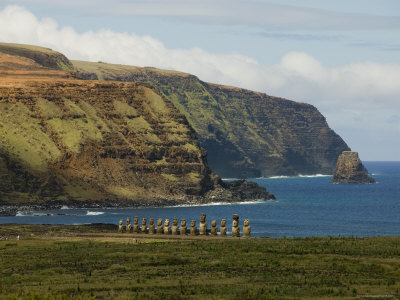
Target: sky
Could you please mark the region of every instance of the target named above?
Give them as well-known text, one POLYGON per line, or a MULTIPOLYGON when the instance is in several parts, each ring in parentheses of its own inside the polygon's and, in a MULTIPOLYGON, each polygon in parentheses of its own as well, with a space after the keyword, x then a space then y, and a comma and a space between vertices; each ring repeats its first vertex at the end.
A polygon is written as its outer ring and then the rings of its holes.
POLYGON ((111 0, 22 0, 6 1, 0 0, 0 42, 24 43, 44 46, 61 52, 71 59, 116 63, 178 70, 194 74, 204 81, 236 86, 314 105, 325 116, 330 127, 337 132, 354 151, 358 151, 362 160, 400 160, 400 0, 338 0, 334 1, 306 0, 111 0))

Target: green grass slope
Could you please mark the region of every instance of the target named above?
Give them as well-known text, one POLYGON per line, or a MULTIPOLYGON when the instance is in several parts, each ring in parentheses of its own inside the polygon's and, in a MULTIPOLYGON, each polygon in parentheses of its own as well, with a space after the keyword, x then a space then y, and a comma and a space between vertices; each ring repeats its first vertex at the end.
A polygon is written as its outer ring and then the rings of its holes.
POLYGON ((169 299, 353 299, 357 298, 376 299, 398 299, 400 286, 399 278, 400 258, 400 237, 345 238, 239 239, 228 238, 222 239, 169 240, 153 238, 137 238, 138 243, 127 234, 106 234, 106 228, 98 228, 99 235, 87 233, 87 238, 81 231, 95 232, 93 226, 74 228, 41 225, 19 226, 1 225, 0 237, 9 236, 9 241, 0 240, 0 299, 7 299, 85 299, 169 299), (18 233, 23 237, 21 241, 14 240, 18 233), (57 239, 62 235, 64 240, 57 239))
POLYGON ((283 175, 314 174, 318 173, 333 174, 337 158, 341 152, 349 149, 345 142, 329 127, 325 119, 316 108, 311 105, 274 97, 243 89, 212 84, 204 82, 192 75, 180 72, 109 64, 71 61, 83 78, 91 79, 146 82, 154 86, 178 108, 180 112, 184 114, 198 135, 202 146, 207 150, 210 167, 222 176, 231 177, 245 177, 283 175))
POLYGON ((193 131, 172 104, 147 85, 130 83, 105 83, 71 80, 16 80, 11 79, 7 82, 0 82, 0 179, 0 204, 40 204, 50 201, 57 203, 72 201, 118 201, 133 204, 152 205, 151 199, 181 198, 187 195, 199 195, 210 187, 205 184, 210 175, 204 156, 193 131))

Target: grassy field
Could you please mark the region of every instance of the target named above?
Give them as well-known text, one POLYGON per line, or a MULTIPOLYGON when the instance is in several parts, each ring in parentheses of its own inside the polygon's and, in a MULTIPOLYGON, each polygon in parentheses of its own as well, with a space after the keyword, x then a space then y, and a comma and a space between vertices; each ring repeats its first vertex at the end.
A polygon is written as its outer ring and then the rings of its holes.
POLYGON ((201 238, 176 240, 146 235, 134 237, 130 234, 117 234, 115 226, 97 225, 86 226, 0 225, 0 271, 0 299, 184 299, 281 299, 326 298, 349 299, 359 298, 372 299, 398 299, 400 284, 400 237, 354 238, 306 238, 302 239, 230 238, 201 238), (21 235, 21 240, 16 240, 17 233, 21 235))

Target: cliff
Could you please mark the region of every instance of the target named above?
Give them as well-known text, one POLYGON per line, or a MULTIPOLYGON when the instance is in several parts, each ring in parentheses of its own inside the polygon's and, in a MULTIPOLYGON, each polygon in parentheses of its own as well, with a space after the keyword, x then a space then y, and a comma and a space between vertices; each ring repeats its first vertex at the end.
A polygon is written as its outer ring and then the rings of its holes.
MULTIPOLYGON (((170 101, 147 83, 85 81, 76 79, 76 74, 47 67, 32 58, 0 51, 0 205, 38 205, 44 207, 59 206, 63 204, 82 206, 104 205, 111 206, 150 206, 217 201, 234 201, 275 198, 262 187, 239 181, 235 186, 223 182, 208 166, 205 152, 200 146, 194 131, 185 118, 170 101)), ((63 62, 63 56, 56 57, 63 62)), ((57 59, 54 64, 60 66, 57 59)))
POLYGON ((331 181, 331 183, 348 183, 352 184, 363 183, 375 183, 374 179, 368 176, 368 171, 363 165, 361 161, 358 156, 358 153, 353 151, 344 151, 339 157, 337 162, 337 166, 335 172, 331 181))
MULTIPOLYGON (((335 168, 337 158, 343 151, 350 150, 346 144, 328 125, 323 115, 313 106, 243 89, 212 84, 204 82, 192 75, 181 72, 112 64, 75 61, 70 61, 62 55, 48 49, 43 50, 44 54, 32 55, 38 47, 23 45, 18 55, 40 66, 46 66, 42 59, 36 59, 46 54, 52 56, 51 69, 66 70, 64 76, 90 80, 133 82, 143 82, 155 87, 158 93, 170 101, 186 118, 189 124, 194 130, 200 142, 200 146, 207 150, 209 164, 212 170, 224 177, 249 177, 308 174, 332 174, 335 168), (72 73, 70 65, 74 70, 72 73)), ((0 44, 0 49, 7 49, 8 53, 13 53, 12 48, 17 46, 10 44, 0 44)), ((47 68, 48 76, 53 72, 47 68)))
POLYGON ((328 125, 324 117, 314 106, 271 96, 253 91, 203 82, 193 75, 180 72, 101 63, 71 61, 83 79, 90 79, 145 82, 154 86, 180 110, 197 133, 201 146, 207 150, 210 167, 223 177, 250 177, 307 174, 332 174, 335 168, 337 158, 342 151, 350 150, 346 144, 328 125))

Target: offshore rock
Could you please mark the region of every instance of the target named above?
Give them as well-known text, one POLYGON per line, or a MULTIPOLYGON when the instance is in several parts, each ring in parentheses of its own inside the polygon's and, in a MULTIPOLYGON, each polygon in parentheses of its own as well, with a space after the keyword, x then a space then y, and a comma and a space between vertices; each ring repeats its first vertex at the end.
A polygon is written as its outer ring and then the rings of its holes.
POLYGON ((338 158, 336 170, 330 183, 347 183, 354 184, 363 183, 361 184, 370 183, 375 183, 375 180, 368 175, 368 171, 363 165, 361 161, 358 156, 358 152, 350 151, 344 151, 338 158))

